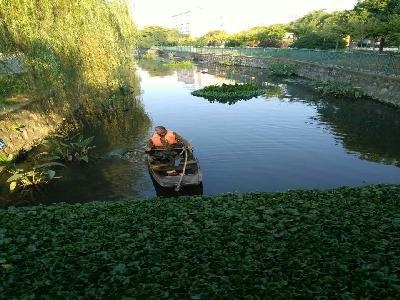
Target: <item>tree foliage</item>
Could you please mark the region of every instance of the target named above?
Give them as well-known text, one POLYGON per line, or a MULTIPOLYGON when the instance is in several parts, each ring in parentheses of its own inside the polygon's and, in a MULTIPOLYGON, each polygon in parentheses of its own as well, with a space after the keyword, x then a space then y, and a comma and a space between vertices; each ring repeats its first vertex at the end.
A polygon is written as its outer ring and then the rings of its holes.
POLYGON ((65 87, 71 80, 75 84, 96 87, 114 86, 117 84, 116 75, 120 67, 130 59, 135 40, 136 29, 130 18, 127 6, 124 0, 112 0, 108 1, 96 0, 85 0, 79 1, 61 0, 57 1, 47 0, 22 0, 16 1, 0 0, 0 9, 1 13, 0 24, 0 53, 20 53, 25 60, 24 67, 31 71, 35 78, 40 77, 44 86, 49 84, 48 79, 54 79, 49 85, 65 87))
POLYGON ((175 30, 153 26, 143 31, 143 45, 149 46, 154 45, 179 45, 183 44, 200 46, 251 47, 287 47, 293 40, 284 38, 287 33, 293 33, 298 40, 293 46, 320 49, 340 49, 350 45, 350 40, 356 42, 368 38, 381 43, 381 51, 385 45, 398 46, 400 42, 400 0, 359 0, 353 9, 329 13, 324 10, 313 11, 294 21, 289 24, 277 24, 266 26, 257 26, 245 31, 230 34, 222 30, 213 30, 196 39, 185 38, 175 30))
POLYGON ((206 46, 224 46, 226 41, 228 40, 229 34, 222 30, 214 30, 208 32, 197 40, 197 45, 206 46))
POLYGON ((187 44, 191 44, 191 39, 189 35, 183 34, 177 30, 173 28, 167 28, 159 26, 147 26, 139 31, 139 39, 138 43, 139 47, 144 48, 149 48, 152 46, 173 46, 187 44))
POLYGON ((400 0, 364 0, 357 3, 354 9, 357 15, 363 16, 363 18, 359 18, 356 23, 356 27, 362 27, 364 36, 370 38, 379 39, 380 43, 380 51, 382 51, 388 39, 394 42, 400 42, 400 0))

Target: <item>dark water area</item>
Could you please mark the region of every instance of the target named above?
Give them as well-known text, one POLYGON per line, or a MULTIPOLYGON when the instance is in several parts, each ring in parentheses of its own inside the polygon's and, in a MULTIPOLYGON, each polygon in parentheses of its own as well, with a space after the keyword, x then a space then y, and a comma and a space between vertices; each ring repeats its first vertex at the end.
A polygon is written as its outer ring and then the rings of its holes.
MULTIPOLYGON (((282 79, 272 79, 261 69, 224 66, 196 66, 192 69, 174 70, 154 61, 144 61, 139 63, 138 73, 141 90, 140 101, 117 107, 114 111, 102 115, 94 121, 83 123, 80 129, 85 136, 95 136, 95 148, 92 152, 89 164, 75 164, 61 170, 62 178, 53 182, 32 200, 13 202, 28 205, 40 203, 106 201, 149 198, 162 194, 154 185, 148 173, 143 148, 151 134, 153 126, 163 125, 185 137, 193 144, 203 172, 203 186, 195 191, 189 190, 182 193, 211 195, 223 193, 240 193, 262 191, 281 191, 300 188, 329 188, 383 183, 400 184, 400 110, 383 104, 367 100, 323 99, 313 91, 308 82, 300 78, 282 79), (208 85, 235 82, 252 82, 267 87, 267 95, 231 104, 213 102, 190 95, 191 91, 208 85)), ((2 206, 9 205, 13 201, 2 201, 2 206)))

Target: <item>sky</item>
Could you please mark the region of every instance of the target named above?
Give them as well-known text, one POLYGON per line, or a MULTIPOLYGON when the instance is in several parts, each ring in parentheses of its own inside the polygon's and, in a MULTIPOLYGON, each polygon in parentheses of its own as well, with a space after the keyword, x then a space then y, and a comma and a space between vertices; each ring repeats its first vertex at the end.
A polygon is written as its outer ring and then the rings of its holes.
POLYGON ((300 17, 313 10, 326 9, 328 12, 353 8, 356 0, 247 0, 204 0, 200 1, 184 0, 129 0, 130 10, 136 24, 141 28, 147 25, 158 25, 168 27, 176 27, 186 31, 195 36, 199 36, 210 30, 221 29, 231 33, 238 32, 259 25, 269 25, 279 23, 287 23, 300 17))

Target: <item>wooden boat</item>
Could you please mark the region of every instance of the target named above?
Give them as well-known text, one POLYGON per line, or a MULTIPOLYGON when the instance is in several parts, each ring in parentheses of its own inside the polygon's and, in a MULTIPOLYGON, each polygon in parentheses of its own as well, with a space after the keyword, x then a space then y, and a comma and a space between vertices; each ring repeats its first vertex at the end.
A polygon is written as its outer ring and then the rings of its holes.
POLYGON ((147 161, 150 175, 151 175, 154 181, 162 187, 167 188, 174 188, 177 190, 184 186, 191 186, 200 185, 202 182, 202 173, 197 159, 191 150, 182 148, 175 148, 170 150, 158 149, 154 149, 147 153, 147 161), (169 157, 169 159, 160 159, 160 156, 169 157))

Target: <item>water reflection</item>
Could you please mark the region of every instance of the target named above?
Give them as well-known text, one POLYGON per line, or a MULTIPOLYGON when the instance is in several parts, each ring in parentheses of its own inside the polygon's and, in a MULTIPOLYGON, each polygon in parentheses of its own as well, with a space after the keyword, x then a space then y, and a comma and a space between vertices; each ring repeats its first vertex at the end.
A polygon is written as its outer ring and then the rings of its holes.
POLYGON ((261 70, 252 68, 240 67, 218 66, 214 65, 208 67, 210 74, 214 73, 218 76, 223 74, 230 79, 241 82, 253 82, 259 85, 265 85, 267 88, 267 98, 275 97, 282 100, 291 101, 300 101, 317 109, 318 115, 310 124, 314 124, 318 126, 325 126, 326 130, 330 130, 337 140, 351 153, 357 153, 360 159, 392 165, 400 166, 400 110, 393 107, 365 99, 354 101, 343 99, 321 99, 319 95, 315 92, 307 80, 301 79, 280 80, 269 77, 266 73, 261 70))
MULTIPOLYGON (((142 82, 132 80, 133 94, 122 87, 117 93, 101 94, 94 101, 78 100, 59 105, 48 99, 48 104, 33 104, 28 108, 45 117, 52 114, 64 117, 73 111, 71 124, 86 136, 95 136, 96 147, 88 164, 74 164, 62 171, 63 178, 49 185, 43 196, 34 203, 105 201, 152 197, 156 194, 165 197, 203 193, 203 188, 184 190, 177 194, 172 190, 166 190, 153 183, 149 174, 142 149, 150 134, 151 122, 162 124, 179 132, 193 142, 204 174, 204 194, 234 192, 269 191, 297 188, 323 188, 344 185, 362 185, 364 180, 369 183, 398 183, 400 169, 392 167, 400 162, 400 111, 378 103, 365 100, 353 102, 339 99, 321 99, 304 79, 272 79, 261 69, 212 65, 205 65, 183 70, 167 70, 158 62, 139 63, 144 69, 140 71, 142 82), (249 82, 267 88, 266 95, 229 105, 209 102, 190 95, 191 91, 208 85, 235 82, 249 82), (138 92, 141 88, 146 92, 140 96, 138 92)), ((3 191, 7 187, 3 180, 3 191)))
MULTIPOLYGON (((137 198, 143 197, 143 190, 147 190, 146 169, 143 161, 144 157, 142 149, 151 126, 151 122, 143 107, 140 97, 140 80, 132 69, 126 79, 130 87, 122 86, 118 89, 109 91, 97 90, 89 94, 76 92, 73 98, 68 98, 54 100, 50 98, 37 101, 10 117, 18 116, 22 118, 28 116, 36 121, 51 122, 55 129, 61 122, 65 123, 58 129, 66 133, 72 133, 79 132, 85 136, 95 136, 94 143, 96 147, 91 153, 89 164, 80 163, 70 164, 58 171, 62 178, 54 181, 44 188, 42 193, 36 194, 32 197, 22 197, 18 193, 8 194, 7 175, 3 175, 0 180, 0 206, 15 205, 31 205, 41 203, 66 202, 70 203, 79 202, 116 200, 137 198), (135 154, 128 157, 120 156, 107 156, 109 152, 118 149, 125 149, 135 154)), ((19 167, 31 168, 34 163, 32 159, 34 154, 43 151, 41 146, 30 153, 30 159, 19 167)), ((36 127, 32 130, 41 130, 40 125, 30 123, 29 127, 36 127)))
MULTIPOLYGON (((194 82, 190 80, 181 80, 195 89, 201 88, 210 84, 231 83, 235 82, 252 83, 266 88, 266 99, 276 98, 282 101, 300 102, 315 108, 319 114, 307 123, 324 128, 332 133, 338 142, 343 144, 344 148, 350 153, 357 153, 359 159, 400 166, 400 110, 377 102, 365 99, 354 101, 343 99, 322 99, 313 89, 308 80, 299 78, 285 79, 273 78, 269 76, 266 71, 261 69, 236 66, 227 66, 215 64, 211 65, 205 64, 189 70, 182 71, 178 70, 178 78, 195 78, 194 82), (207 68, 207 75, 199 71, 207 68)), ((239 102, 235 100, 232 104, 239 102)))
POLYGON ((316 106, 320 115, 320 122, 324 124, 329 124, 336 137, 349 152, 358 153, 360 159, 376 162, 395 165, 400 167, 400 111, 389 107, 367 101, 361 103, 345 101, 345 100, 332 99, 329 101, 323 101, 316 106))
POLYGON ((163 77, 172 75, 175 71, 174 68, 173 68, 158 60, 152 59, 142 59, 138 61, 138 66, 143 69, 147 71, 151 76, 156 76, 163 77))

